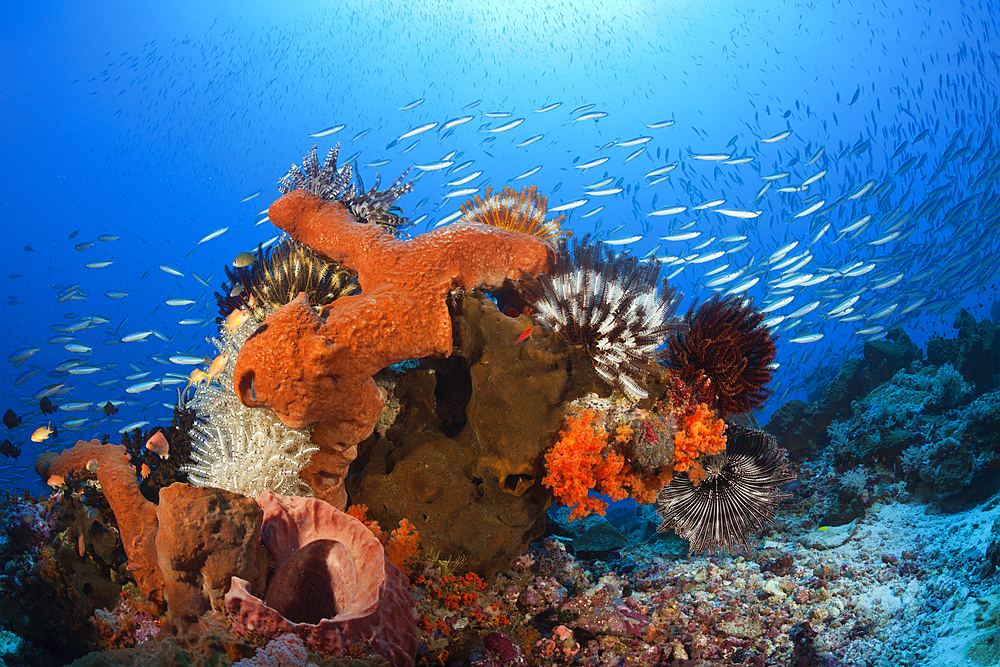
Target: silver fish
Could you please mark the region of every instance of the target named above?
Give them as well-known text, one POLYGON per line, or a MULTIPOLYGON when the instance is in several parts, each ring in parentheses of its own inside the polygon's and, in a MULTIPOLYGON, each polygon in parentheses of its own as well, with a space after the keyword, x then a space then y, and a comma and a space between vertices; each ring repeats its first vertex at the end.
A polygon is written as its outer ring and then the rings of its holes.
POLYGON ((325 137, 344 129, 345 125, 340 124, 338 125, 332 126, 314 133, 308 135, 309 137, 316 138, 325 137))

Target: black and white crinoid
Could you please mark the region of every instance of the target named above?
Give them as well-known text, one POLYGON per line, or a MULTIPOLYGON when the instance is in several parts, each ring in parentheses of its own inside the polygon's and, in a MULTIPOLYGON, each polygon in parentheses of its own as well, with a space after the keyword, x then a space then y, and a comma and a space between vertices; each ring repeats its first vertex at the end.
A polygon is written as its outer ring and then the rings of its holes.
POLYGON ((400 197, 412 191, 413 182, 403 182, 410 169, 405 170, 388 189, 383 191, 378 190, 381 178, 376 174, 375 185, 370 189, 365 191, 359 173, 357 183, 352 180, 354 172, 350 164, 337 166, 340 143, 331 148, 321 167, 318 160, 316 143, 304 157, 302 167, 292 164, 287 174, 278 180, 278 190, 283 194, 302 189, 325 201, 340 201, 358 222, 378 225, 395 236, 410 224, 408 219, 399 215, 396 203, 400 197))
POLYGON ((614 255, 611 247, 599 241, 591 242, 587 236, 570 243, 561 238, 556 251, 555 267, 551 276, 543 275, 526 281, 526 288, 539 320, 553 328, 569 344, 582 347, 591 358, 598 374, 622 393, 634 400, 646 398, 648 394, 642 384, 650 375, 649 367, 658 349, 672 333, 686 327, 674 316, 681 299, 676 289, 664 284, 658 286, 660 266, 655 260, 645 264, 629 254, 614 255))
POLYGON ((687 473, 679 473, 659 491, 656 502, 660 522, 658 532, 673 528, 680 537, 689 541, 691 553, 712 552, 720 548, 730 551, 740 545, 749 546, 751 534, 764 528, 773 520, 778 504, 790 495, 777 491, 778 487, 797 478, 788 466, 786 452, 778 446, 775 438, 768 433, 730 423, 727 427, 727 445, 725 451, 700 461, 707 475, 697 486, 692 483, 687 473))
POLYGON ((302 189, 317 197, 326 201, 342 200, 346 196, 353 196, 352 171, 350 163, 338 168, 337 161, 340 145, 339 143, 330 150, 322 166, 318 164, 317 145, 314 143, 311 149, 304 155, 302 168, 293 163, 287 174, 278 180, 278 190, 283 194, 302 189))

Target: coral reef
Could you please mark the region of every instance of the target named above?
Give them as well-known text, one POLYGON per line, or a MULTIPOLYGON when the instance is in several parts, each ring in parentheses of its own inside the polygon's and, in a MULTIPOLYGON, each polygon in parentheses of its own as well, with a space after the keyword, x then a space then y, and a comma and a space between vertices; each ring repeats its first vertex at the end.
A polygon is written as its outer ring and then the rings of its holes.
POLYGON ((899 371, 910 366, 913 362, 922 360, 923 354, 904 331, 898 328, 892 328, 886 335, 886 340, 869 340, 865 342, 863 356, 869 368, 869 375, 873 383, 881 383, 888 380, 899 371))
POLYGON ((265 491, 257 501, 264 511, 263 542, 273 559, 274 572, 262 599, 252 594, 250 583, 236 575, 224 600, 235 631, 270 637, 286 632, 296 633, 311 647, 324 653, 343 652, 356 643, 367 642, 395 666, 412 666, 417 646, 415 632, 414 603, 407 590, 408 581, 386 557, 379 541, 361 522, 320 500, 281 496, 265 491))
POLYGON ((271 408, 286 425, 297 429, 316 422, 313 440, 320 448, 302 475, 318 496, 341 508, 347 505, 342 483, 358 442, 371 434, 384 402, 371 377, 381 369, 404 360, 434 355, 447 356, 452 351, 452 328, 445 297, 455 288, 495 288, 525 272, 533 275, 549 267, 551 248, 544 239, 477 224, 453 224, 405 242, 396 240, 375 225, 359 224, 339 201, 325 202, 300 189, 283 196, 270 207, 270 220, 327 259, 339 262, 357 272, 363 294, 334 300, 317 315, 302 295, 270 316, 244 344, 236 364, 233 386, 245 406, 271 408))
MULTIPOLYGON (((558 501, 570 508, 569 521, 586 516, 592 512, 603 515, 608 504, 602 500, 588 494, 592 489, 615 501, 630 497, 641 503, 652 503, 659 489, 671 479, 674 468, 677 440, 686 437, 676 429, 677 417, 658 402, 651 411, 628 404, 617 404, 589 395, 568 405, 566 418, 559 439, 545 455, 546 471, 545 484, 552 488, 558 501)), ((692 448, 684 456, 697 457, 701 444, 710 447, 710 443, 697 437, 689 437, 686 444, 692 448)))
POLYGON ((788 401, 775 411, 764 428, 778 439, 779 445, 788 451, 792 460, 801 460, 822 451, 829 443, 828 428, 832 421, 850 414, 852 401, 864 395, 872 386, 870 365, 860 358, 851 358, 844 362, 834 378, 824 390, 820 399, 813 404, 798 400, 788 401))
POLYGON ((658 348, 666 342, 668 336, 685 327, 673 317, 681 297, 665 281, 658 286, 660 265, 657 261, 643 263, 629 254, 614 255, 612 248, 599 241, 591 242, 589 236, 570 244, 561 238, 556 254, 555 267, 550 275, 527 276, 524 285, 538 320, 553 328, 571 345, 582 347, 590 357, 598 373, 625 396, 637 401, 649 396, 644 383, 655 372, 651 370, 658 348))
MULTIPOLYGON (((1000 393, 994 391, 995 375, 965 376, 958 366, 990 339, 993 322, 974 322, 964 310, 955 319, 956 339, 932 338, 925 356, 901 330, 890 330, 890 341, 865 344, 865 359, 849 359, 817 403, 790 402, 778 410, 766 428, 795 451, 815 501, 809 513, 821 526, 846 526, 866 517, 877 502, 918 499, 950 513, 989 497, 1000 489, 1000 436, 1000 393)), ((980 367, 989 370, 991 362, 982 359, 980 367)), ((805 491, 792 486, 793 494, 805 491)))
POLYGON ((958 370, 966 381, 974 385, 980 394, 997 389, 1000 375, 1000 324, 985 318, 979 321, 963 308, 956 316, 953 325, 957 332, 955 338, 949 339, 937 336, 931 338, 927 345, 927 362, 938 367, 948 362, 958 370))
POLYGON ((405 242, 393 236, 405 222, 394 205, 408 185, 366 191, 333 151, 321 166, 314 149, 284 179, 271 218, 294 236, 229 276, 219 307, 229 311, 210 375, 193 373, 193 397, 182 391, 169 429, 127 433, 122 447, 91 442, 37 459, 36 470, 54 489, 49 500, 0 498, 7 520, 0 531, 0 659, 12 665, 231 665, 616 665, 812 665, 828 667, 996 661, 1000 608, 1000 499, 1000 459, 1000 411, 994 325, 958 314, 955 340, 933 339, 925 355, 900 329, 864 344, 864 358, 849 360, 813 404, 792 401, 777 412, 765 432, 746 426, 768 394, 775 347, 761 314, 740 297, 714 297, 676 319, 677 296, 659 276, 660 268, 586 239, 570 244, 535 189, 491 191, 462 207, 463 222, 405 242), (780 445, 793 448, 793 467, 780 445))
MULTIPOLYGON (((0 498, 0 561, 0 628, 0 661, 9 666, 56 667, 65 664, 97 647, 100 639, 97 630, 87 622, 87 614, 100 604, 116 597, 118 589, 107 580, 108 568, 79 555, 79 534, 74 534, 81 522, 74 511, 82 505, 80 493, 72 499, 72 504, 63 502, 62 493, 44 500, 38 500, 26 495, 14 496, 4 493, 0 498)), ((94 522, 93 506, 87 506, 94 522)))
POLYGON ((426 550, 464 561, 467 568, 486 576, 503 568, 543 532, 545 512, 553 498, 542 484, 542 455, 558 433, 566 401, 604 386, 584 356, 573 353, 551 330, 537 328, 521 342, 515 342, 533 324, 528 316, 508 317, 481 293, 464 293, 450 301, 454 335, 454 351, 448 359, 423 359, 418 363, 389 369, 375 377, 387 393, 386 406, 395 405, 393 419, 384 429, 359 445, 359 454, 347 483, 352 503, 365 505, 382 526, 394 526, 406 517, 414 525, 426 550))
MULTIPOLYGON (((845 420, 830 423, 832 462, 841 470, 856 469, 859 463, 869 468, 885 466, 895 471, 895 476, 905 483, 909 492, 919 498, 936 502, 947 508, 956 508, 986 497, 998 488, 994 472, 1000 465, 1000 441, 996 430, 1000 422, 1000 393, 992 392, 974 397, 972 390, 949 364, 939 367, 914 367, 912 372, 901 371, 853 404, 853 411, 845 420)), ((848 488, 841 488, 837 521, 859 514, 859 504, 866 501, 848 488), (851 515, 844 513, 852 505, 851 515)))
POLYGON ((163 594, 167 609, 164 627, 167 633, 184 638, 195 637, 202 632, 201 618, 209 611, 221 612, 225 609, 224 600, 232 578, 238 577, 246 583, 247 590, 263 591, 269 560, 268 555, 261 546, 262 510, 252 499, 222 489, 193 487, 182 483, 176 483, 161 491, 157 508, 155 547, 164 581, 163 594))
POLYGON ((155 505, 144 498, 139 489, 136 470, 132 468, 124 446, 103 444, 96 440, 77 442, 75 446, 60 453, 45 452, 36 459, 35 470, 41 479, 47 480, 54 475, 66 479, 71 478, 79 480, 96 477, 115 517, 119 533, 129 561, 129 568, 143 596, 159 606, 163 606, 163 575, 158 560, 155 542, 157 521, 155 505), (97 466, 87 466, 91 460, 96 461, 97 466))
POLYGON ((142 595, 153 604, 158 612, 166 610, 170 633, 181 637, 198 635, 201 615, 210 609, 221 610, 221 597, 231 576, 243 573, 259 591, 262 587, 267 558, 257 549, 261 510, 249 499, 220 489, 200 488, 178 483, 161 490, 158 506, 148 502, 139 492, 135 471, 128 464, 128 459, 122 446, 100 444, 96 441, 81 442, 57 455, 45 453, 36 460, 36 470, 45 480, 55 474, 71 480, 96 477, 114 515, 114 522, 128 557, 128 571, 135 580, 142 595), (89 461, 97 461, 97 466, 87 466, 89 461))

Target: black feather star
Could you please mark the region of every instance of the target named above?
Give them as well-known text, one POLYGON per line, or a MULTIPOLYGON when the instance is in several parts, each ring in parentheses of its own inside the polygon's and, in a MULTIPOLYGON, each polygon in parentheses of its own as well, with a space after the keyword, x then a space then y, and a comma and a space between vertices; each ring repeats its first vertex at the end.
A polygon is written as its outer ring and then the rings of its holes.
POLYGON ((278 190, 283 194, 302 189, 325 201, 340 201, 358 222, 376 224, 395 236, 410 224, 408 219, 396 214, 399 210, 395 204, 400 197, 412 191, 413 181, 407 183, 403 182, 410 169, 405 170, 388 189, 383 191, 377 190, 381 182, 377 173, 374 186, 366 192, 359 176, 356 185, 352 180, 353 170, 350 164, 337 167, 340 143, 329 151, 321 167, 318 160, 316 143, 304 157, 302 167, 292 164, 288 173, 278 181, 278 190))
POLYGON ((657 512, 661 519, 657 532, 673 528, 679 536, 689 541, 691 553, 712 552, 719 548, 729 551, 740 545, 749 546, 751 535, 772 523, 778 504, 790 495, 778 492, 778 487, 797 478, 787 464, 786 452, 777 445, 777 439, 765 432, 730 424, 727 428, 727 446, 724 452, 700 461, 708 475, 696 487, 685 473, 676 474, 672 481, 661 489, 657 498, 657 512))
POLYGON ((303 292, 308 293, 310 304, 317 309, 341 297, 361 293, 356 274, 340 264, 323 260, 309 247, 289 237, 266 249, 258 247, 257 260, 250 266, 232 268, 225 266, 228 281, 223 284, 221 293, 215 293, 220 315, 224 317, 237 309, 244 309, 259 322, 303 292))
POLYGON ((642 384, 649 376, 649 365, 657 350, 673 332, 687 328, 675 316, 680 300, 677 290, 668 286, 665 279, 658 290, 660 264, 655 261, 643 264, 631 255, 623 254, 615 257, 611 247, 599 241, 589 242, 589 236, 569 244, 565 238, 560 240, 556 253, 555 266, 551 276, 543 275, 525 281, 525 287, 537 312, 536 318, 552 327, 569 344, 582 347, 592 359, 596 372, 610 384, 635 401, 648 395, 642 384))
POLYGON ((395 180, 388 190, 378 190, 380 183, 380 175, 376 174, 375 183, 370 190, 365 191, 359 176, 358 181, 358 194, 344 199, 344 204, 358 222, 376 224, 395 236, 403 229, 410 225, 409 219, 398 215, 400 209, 394 204, 401 196, 411 191, 413 187, 413 181, 407 183, 403 182, 409 172, 408 168, 395 180))

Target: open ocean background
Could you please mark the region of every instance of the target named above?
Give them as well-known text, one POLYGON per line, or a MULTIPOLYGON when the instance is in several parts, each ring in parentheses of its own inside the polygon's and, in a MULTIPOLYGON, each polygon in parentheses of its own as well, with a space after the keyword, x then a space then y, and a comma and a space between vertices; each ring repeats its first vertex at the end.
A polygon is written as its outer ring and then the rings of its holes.
POLYGON ((770 311, 780 336, 775 393, 760 422, 784 401, 823 388, 843 360, 898 324, 922 347, 933 333, 950 335, 959 308, 987 318, 997 294, 1000 140, 995 137, 1000 76, 995 2, 838 2, 524 2, 26 3, 4 12, 0 28, 0 227, 4 259, 0 412, 10 408, 24 423, 0 434, 21 452, 0 460, 0 487, 42 489, 30 467, 38 452, 109 434, 135 422, 169 423, 177 382, 193 368, 169 362, 177 354, 214 357, 216 299, 227 263, 278 233, 262 214, 277 197, 276 180, 316 142, 322 155, 339 141, 342 160, 353 155, 367 187, 379 172, 386 186, 406 168, 452 160, 450 168, 410 172, 419 182, 399 203, 418 234, 448 217, 469 197, 449 193, 536 184, 551 208, 587 200, 564 212, 575 234, 597 233, 632 252, 666 259, 663 272, 687 297, 683 308, 718 291, 742 291, 764 307, 795 297, 770 311), (29 442, 32 431, 51 422, 59 432, 41 443, 29 442), (49 392, 58 412, 42 415, 38 400, 49 392), (161 384, 137 394, 124 389, 154 379, 161 384), (112 418, 100 408, 108 401, 123 401, 112 418), (402 135, 431 122, 438 126, 400 141, 402 135), (482 174, 461 186, 446 185, 478 171, 482 174), (473 119, 442 131, 445 122, 465 116, 473 119), (143 340, 122 343, 122 337, 149 331, 143 340), (317 139, 308 136, 340 125, 344 128, 317 139), (757 213, 752 219, 717 211, 757 213))

